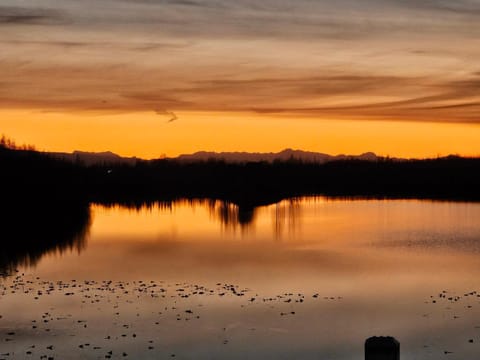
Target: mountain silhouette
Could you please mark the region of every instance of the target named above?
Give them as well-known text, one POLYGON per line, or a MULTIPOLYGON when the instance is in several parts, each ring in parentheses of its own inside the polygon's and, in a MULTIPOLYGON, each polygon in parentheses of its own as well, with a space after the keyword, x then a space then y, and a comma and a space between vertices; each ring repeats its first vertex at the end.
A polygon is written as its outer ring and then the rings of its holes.
POLYGON ((56 152, 52 152, 46 153, 57 159, 69 161, 74 162, 79 162, 86 166, 99 165, 119 165, 121 164, 134 165, 139 159, 135 157, 123 157, 114 153, 110 151, 100 152, 87 152, 77 150, 72 153, 56 152))
MULTIPOLYGON (((152 160, 166 159, 171 160, 175 160, 182 163, 199 162, 211 161, 212 160, 230 163, 265 162, 284 161, 294 160, 309 163, 323 164, 331 161, 344 160, 358 160, 377 161, 380 157, 372 152, 368 152, 358 155, 331 155, 323 153, 290 149, 286 149, 279 152, 257 153, 259 152, 213 152, 201 151, 190 154, 183 154, 177 157, 173 157, 169 158, 161 157, 152 160)), ((134 165, 139 161, 149 161, 135 157, 123 157, 110 151, 100 152, 87 152, 77 150, 71 153, 61 152, 48 152, 48 154, 57 159, 80 163, 87 166, 100 165, 134 165)))
POLYGON ((231 163, 254 162, 266 161, 267 162, 295 160, 311 163, 318 163, 320 164, 337 160, 355 160, 353 159, 376 161, 378 158, 376 154, 370 152, 359 155, 331 155, 323 153, 290 149, 286 149, 276 153, 271 152, 269 153, 231 152, 208 152, 202 151, 191 154, 180 155, 179 157, 172 159, 182 162, 207 161, 210 160, 220 160, 231 163))

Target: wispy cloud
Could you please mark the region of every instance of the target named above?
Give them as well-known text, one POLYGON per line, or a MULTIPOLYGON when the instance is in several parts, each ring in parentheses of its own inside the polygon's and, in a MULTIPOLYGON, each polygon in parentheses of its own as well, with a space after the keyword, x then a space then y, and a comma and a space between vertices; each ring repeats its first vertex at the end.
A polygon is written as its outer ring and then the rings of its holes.
POLYGON ((50 9, 25 7, 4 6, 0 6, 0 25, 18 25, 39 24, 43 25, 54 24, 60 24, 65 20, 64 15, 59 11, 50 9))
POLYGON ((155 111, 157 115, 166 116, 168 117, 167 123, 170 123, 175 121, 178 120, 178 117, 174 112, 165 110, 155 110, 155 111))
POLYGON ((249 0, 139 0, 105 0, 101 1, 85 0, 80 3, 73 1, 34 0, 20 7, 12 0, 5 0, 7 5, 1 7, 0 16, 0 24, 47 24, 65 20, 66 14, 75 28, 111 30, 118 31, 120 26, 127 27, 129 31, 143 33, 155 30, 176 37, 202 38, 209 37, 223 38, 227 37, 282 38, 300 39, 310 38, 357 39, 361 37, 378 36, 385 33, 415 33, 421 30, 430 32, 453 28, 457 31, 474 31, 480 9, 478 2, 462 0, 453 2, 440 0, 421 1, 407 0, 339 0, 334 2, 303 0, 264 0, 260 2, 249 0))
POLYGON ((411 0, 400 0, 399 3, 404 6, 412 7, 418 9, 422 9, 439 12, 462 15, 471 16, 480 15, 480 2, 473 0, 459 0, 455 1, 441 0, 425 0, 421 1, 411 0))
POLYGON ((144 72, 130 65, 111 67, 93 66, 89 68, 81 67, 36 68, 28 64, 9 67, 0 89, 0 107, 25 107, 79 111, 85 110, 132 111, 154 111, 171 119, 176 119, 175 113, 164 109, 182 110, 272 113, 294 116, 311 116, 319 118, 382 119, 421 121, 480 122, 478 114, 480 99, 480 76, 475 73, 455 79, 440 80, 433 76, 406 76, 380 75, 376 73, 328 73, 297 77, 275 77, 261 78, 196 80, 165 77, 163 72, 151 72, 148 77, 141 78, 144 72))
POLYGON ((267 112, 301 116, 415 120, 466 121, 480 122, 478 112, 480 77, 477 60, 480 56, 480 2, 472 0, 447 1, 443 0, 339 0, 335 1, 291 0, 90 0, 77 1, 35 0, 23 2, 4 0, 0 6, 0 25, 5 31, 0 31, 1 59, 0 107, 28 107, 65 110, 152 111, 156 109, 267 112), (26 27, 35 27, 36 31, 24 31, 26 27))

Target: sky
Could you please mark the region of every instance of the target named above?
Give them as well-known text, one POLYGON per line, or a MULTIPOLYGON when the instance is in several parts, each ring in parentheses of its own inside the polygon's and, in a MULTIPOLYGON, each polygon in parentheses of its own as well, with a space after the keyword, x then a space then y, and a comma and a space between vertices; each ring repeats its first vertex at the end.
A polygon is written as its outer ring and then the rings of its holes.
POLYGON ((49 151, 114 151, 123 155, 151 158, 163 155, 172 156, 201 150, 216 151, 276 151, 292 148, 336 154, 373 151, 381 155, 419 157, 451 154, 480 155, 480 0, 324 0, 22 0, 2 0, 0 6, 0 133, 49 151))

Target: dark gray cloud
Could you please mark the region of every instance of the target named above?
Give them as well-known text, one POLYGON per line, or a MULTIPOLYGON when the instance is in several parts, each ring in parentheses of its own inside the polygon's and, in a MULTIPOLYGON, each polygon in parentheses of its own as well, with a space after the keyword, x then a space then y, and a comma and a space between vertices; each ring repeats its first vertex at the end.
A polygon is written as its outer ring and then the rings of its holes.
MULTIPOLYGON (((187 6, 200 7, 212 7, 213 4, 209 1, 182 0, 137 0, 139 1, 135 1, 135 3, 140 4, 144 4, 153 6, 157 6, 162 5, 160 6, 171 5, 187 6)), ((116 0, 127 3, 132 3, 132 0, 116 0)))
POLYGON ((232 37, 239 38, 330 39, 356 39, 394 34, 438 33, 439 31, 462 32, 480 35, 479 16, 480 4, 473 0, 446 1, 440 0, 427 0, 423 1, 409 0, 338 0, 334 2, 318 0, 178 0, 84 0, 80 2, 72 0, 57 1, 51 0, 32 0, 21 7, 15 5, 14 0, 5 0, 5 5, 0 7, 0 24, 57 24, 68 19, 76 29, 93 30, 115 33, 128 29, 132 35, 139 33, 157 33, 175 37, 206 38, 221 38, 232 37))
POLYGON ((397 0, 402 5, 414 9, 423 9, 438 12, 443 12, 456 14, 470 16, 480 15, 480 3, 475 0, 458 0, 454 1, 444 0, 397 0))
POLYGON ((105 49, 110 48, 120 50, 118 49, 144 52, 142 51, 163 50, 173 50, 186 48, 192 44, 187 42, 181 43, 155 42, 143 41, 139 42, 129 41, 122 42, 104 41, 75 41, 53 40, 44 40, 40 41, 28 40, 0 40, 0 44, 9 45, 18 47, 22 46, 27 47, 48 47, 73 48, 92 48, 105 49))
POLYGON ((3 6, 0 15, 0 23, 41 24, 60 21, 67 12, 75 26, 98 27, 108 30, 108 26, 112 26, 112 31, 118 31, 117 25, 128 26, 130 31, 148 30, 159 31, 175 36, 203 37, 207 36, 226 37, 230 36, 241 37, 332 38, 349 38, 356 39, 362 36, 372 36, 386 33, 397 32, 437 31, 443 28, 477 32, 474 20, 478 20, 478 2, 468 1, 445 2, 440 0, 434 1, 394 0, 339 0, 334 2, 305 0, 265 0, 261 1, 243 0, 104 0, 100 1, 86 0, 79 2, 67 0, 61 2, 33 0, 27 7, 3 6), (466 19, 447 18, 453 13, 462 13, 466 19), (434 13, 442 12, 447 17, 437 18, 434 13))
POLYGON ((22 7, 4 6, 0 6, 0 24, 9 25, 18 25, 39 24, 43 25, 54 24, 59 24, 65 22, 65 16, 61 11, 50 9, 38 8, 22 7))

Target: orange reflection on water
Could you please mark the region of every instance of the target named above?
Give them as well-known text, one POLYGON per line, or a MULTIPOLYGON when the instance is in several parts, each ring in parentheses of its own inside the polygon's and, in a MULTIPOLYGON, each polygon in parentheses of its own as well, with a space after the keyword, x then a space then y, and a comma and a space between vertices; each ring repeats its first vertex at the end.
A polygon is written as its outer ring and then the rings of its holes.
MULTIPOLYGON (((357 358, 366 337, 375 334, 392 334, 399 338, 410 356, 421 354, 422 359, 438 359, 424 344, 433 345, 436 353, 448 345, 467 357, 476 351, 466 340, 475 327, 480 308, 466 308, 467 303, 443 304, 431 302, 443 290, 453 295, 479 290, 480 264, 480 204, 400 200, 342 200, 319 197, 290 200, 254 209, 249 224, 238 220, 243 209, 217 201, 182 201, 133 210, 117 207, 92 206, 93 221, 86 249, 79 253, 44 256, 35 269, 26 269, 42 279, 110 280, 134 283, 154 281, 164 284, 199 284, 214 287, 218 284, 233 284, 250 289, 249 295, 261 299, 288 293, 305 295, 305 303, 291 304, 279 299, 276 303, 250 302, 246 299, 212 296, 188 299, 185 303, 165 297, 160 304, 157 299, 136 299, 131 303, 149 315, 137 325, 152 332, 157 331, 180 351, 185 351, 188 338, 188 348, 202 349, 214 346, 201 334, 210 334, 213 340, 226 328, 231 329, 232 347, 221 350, 227 352, 234 348, 237 355, 254 346, 282 349, 283 344, 294 344, 315 354, 325 350, 325 357, 344 351, 351 352, 348 358, 357 358), (173 319, 167 321, 168 330, 152 328, 151 314, 178 305, 205 309, 201 321, 186 325, 173 319), (282 318, 279 313, 286 310, 296 312, 295 316, 282 318), (331 354, 326 350, 334 344, 331 354)), ((99 314, 96 303, 88 314, 82 309, 80 315, 102 324, 111 315, 113 303, 107 302, 99 314)), ((66 312, 79 310, 60 293, 56 304, 66 312)), ((19 302, 13 297, 2 302, 4 311, 12 311, 19 302)), ((41 306, 25 301, 28 312, 40 311, 41 306)), ((139 311, 132 307, 132 318, 139 311)), ((216 358, 226 358, 229 354, 223 353, 216 358)))
POLYGON ((324 197, 306 197, 281 201, 276 204, 254 208, 242 208, 227 202, 216 200, 182 200, 165 203, 155 203, 151 205, 134 209, 120 206, 109 208, 97 204, 90 208, 95 221, 91 230, 93 239, 116 238, 133 240, 137 238, 155 240, 156 238, 167 237, 196 241, 223 241, 225 237, 237 238, 243 241, 282 239, 296 246, 308 244, 315 244, 325 246, 358 246, 377 243, 389 244, 398 241, 414 241, 425 246, 434 245, 433 235, 459 237, 465 240, 474 237, 479 228, 476 220, 480 213, 479 205, 472 203, 458 203, 417 200, 400 200, 336 199, 324 197))
POLYGON ((336 200, 319 197, 283 201, 274 205, 245 210, 252 213, 249 223, 243 223, 238 219, 243 209, 218 201, 182 201, 139 209, 92 207, 94 221, 90 233, 87 250, 78 255, 74 254, 57 259, 45 258, 39 268, 53 275, 66 272, 74 263, 78 263, 71 276, 86 262, 90 265, 83 270, 93 277, 112 277, 120 278, 133 276, 177 279, 190 278, 210 282, 219 276, 225 281, 254 283, 262 287, 304 286, 309 288, 320 282, 325 286, 344 289, 357 286, 353 279, 389 281, 389 275, 407 286, 417 282, 440 283, 448 279, 453 283, 469 282, 474 274, 478 275, 477 257, 471 254, 480 252, 480 225, 477 220, 480 215, 479 204, 399 200, 336 200), (465 271, 460 280, 458 274, 465 271))

